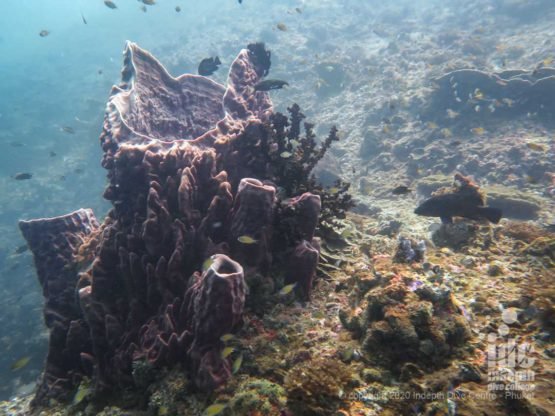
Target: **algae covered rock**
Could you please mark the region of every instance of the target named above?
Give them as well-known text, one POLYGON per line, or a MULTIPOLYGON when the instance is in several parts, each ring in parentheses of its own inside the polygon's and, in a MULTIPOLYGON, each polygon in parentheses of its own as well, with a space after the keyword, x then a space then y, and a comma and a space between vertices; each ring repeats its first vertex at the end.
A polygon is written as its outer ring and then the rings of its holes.
POLYGON ((253 379, 249 378, 241 383, 236 390, 237 392, 229 402, 228 407, 232 410, 233 414, 238 415, 256 414, 262 416, 271 416, 280 414, 280 410, 284 408, 287 402, 285 390, 279 385, 264 379, 253 379))
POLYGON ((459 223, 447 224, 442 224, 432 235, 432 240, 435 245, 439 247, 444 247, 459 248, 472 242, 476 236, 478 227, 471 223, 465 222, 457 222, 459 223))
POLYGON ((360 314, 363 319, 362 329, 363 333, 363 349, 381 365, 385 364, 399 374, 406 363, 411 363, 422 369, 435 369, 447 364, 448 360, 470 337, 469 326, 458 307, 450 290, 443 286, 415 285, 408 285, 400 278, 395 278, 369 291, 362 305, 360 314))
POLYGON ((425 177, 419 180, 416 187, 418 193, 425 197, 429 197, 433 192, 441 188, 448 187, 452 185, 453 181, 452 176, 439 174, 438 174, 425 177))
POLYGON ((312 360, 305 361, 292 368, 285 377, 285 387, 287 391, 288 406, 294 414, 299 416, 334 415, 347 397, 346 392, 353 377, 348 367, 337 359, 326 357, 319 357, 312 360))
POLYGON ((541 208, 541 200, 537 197, 529 193, 512 188, 499 185, 484 188, 488 197, 488 205, 494 207, 502 209, 504 217, 510 218, 527 220, 528 219, 536 219, 541 208))

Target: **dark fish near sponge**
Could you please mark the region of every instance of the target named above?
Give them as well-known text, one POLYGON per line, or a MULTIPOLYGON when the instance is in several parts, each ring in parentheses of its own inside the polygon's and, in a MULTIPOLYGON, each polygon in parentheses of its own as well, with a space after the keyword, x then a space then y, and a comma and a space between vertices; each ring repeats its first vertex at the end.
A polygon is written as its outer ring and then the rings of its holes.
POLYGON ((397 195, 404 195, 412 192, 412 190, 408 187, 404 185, 402 185, 395 187, 391 192, 392 194, 397 195))
POLYGON ((258 82, 254 87, 255 91, 268 91, 282 88, 286 85, 290 85, 285 81, 273 79, 268 79, 258 82))
POLYGON ((267 50, 263 42, 258 42, 249 44, 247 48, 248 50, 249 56, 256 67, 256 71, 259 76, 264 77, 268 75, 271 65, 271 51, 267 50))
POLYGON ((450 193, 433 196, 425 201, 415 209, 414 213, 423 216, 440 217, 443 223, 452 223, 452 217, 462 217, 472 219, 486 219, 491 222, 498 223, 502 216, 501 209, 483 206, 482 201, 478 196, 470 195, 467 193, 460 192, 458 193, 450 193))
POLYGON ((28 250, 28 246, 27 243, 16 248, 17 249, 13 252, 16 254, 21 254, 27 251, 28 250))
POLYGON ((16 180, 26 180, 31 179, 33 175, 30 173, 18 173, 13 176, 13 178, 16 180))
POLYGON ((216 58, 209 57, 211 58, 206 58, 201 61, 198 67, 198 74, 200 75, 207 76, 211 75, 216 71, 217 71, 221 62, 218 56, 214 57, 216 58))

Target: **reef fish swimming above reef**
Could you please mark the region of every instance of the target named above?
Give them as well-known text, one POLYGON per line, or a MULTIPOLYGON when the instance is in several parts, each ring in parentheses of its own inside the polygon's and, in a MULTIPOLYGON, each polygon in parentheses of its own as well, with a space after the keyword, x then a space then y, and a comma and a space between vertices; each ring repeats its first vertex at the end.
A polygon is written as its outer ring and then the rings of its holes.
POLYGON ((286 81, 270 79, 269 79, 258 82, 254 87, 255 91, 268 91, 278 89, 282 89, 284 86, 289 85, 286 81))
POLYGON ((203 59, 200 63, 198 69, 198 74, 204 76, 208 76, 213 74, 214 72, 218 70, 218 69, 221 64, 221 62, 218 56, 217 55, 214 59, 213 57, 203 59))
POLYGON ((433 196, 425 201, 415 209, 414 213, 423 216, 440 217, 443 224, 452 222, 452 217, 462 217, 472 219, 486 219, 491 222, 498 223, 502 216, 502 211, 498 208, 484 206, 482 199, 472 194, 465 192, 456 192, 433 196))

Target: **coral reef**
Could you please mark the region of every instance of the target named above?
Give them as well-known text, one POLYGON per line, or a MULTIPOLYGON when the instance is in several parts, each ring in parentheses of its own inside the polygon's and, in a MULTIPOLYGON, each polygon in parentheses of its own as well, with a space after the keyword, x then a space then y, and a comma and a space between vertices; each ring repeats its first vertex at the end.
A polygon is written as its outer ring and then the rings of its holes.
POLYGON ((182 364, 199 390, 212 391, 231 377, 231 362, 220 354, 222 335, 237 330, 242 323, 247 291, 245 280, 267 275, 271 268, 285 270, 303 298, 309 300, 319 256, 319 242, 315 238, 321 209, 324 225, 334 226, 334 216, 342 217, 352 204, 344 183, 339 190, 324 190, 309 174, 337 138, 336 128, 318 148, 312 125, 305 122, 303 138, 299 126, 304 117, 297 105, 290 107, 291 119, 273 111, 268 95, 252 88, 269 71, 270 53, 259 43, 240 52, 230 68, 227 88, 202 76, 186 75, 173 79, 154 57, 130 42, 125 49, 121 83, 112 89, 100 139, 104 153, 102 164, 108 171, 109 183, 103 196, 114 205, 100 229, 89 210, 51 219, 22 222, 20 226, 34 254, 37 270, 47 298, 46 319, 51 331, 50 352, 34 403, 41 406, 52 398, 67 399, 83 377, 92 378, 94 394, 109 396, 126 387, 144 388, 152 377, 152 369, 182 364), (78 267, 77 251, 80 245, 82 257, 90 261, 87 268, 78 267), (279 189, 285 189, 285 200, 276 196, 279 189))
POLYGON ((401 275, 382 280, 378 287, 372 288, 366 293, 359 312, 354 314, 344 311, 339 315, 346 328, 353 331, 357 337, 361 337, 364 350, 378 355, 374 358, 387 361, 389 366, 399 373, 406 372, 405 364, 409 363, 420 368, 438 368, 447 364, 448 360, 470 337, 470 328, 455 302, 450 289, 440 286, 432 286, 420 281, 405 282, 401 275))
POLYGON ((233 140, 227 148, 221 149, 218 142, 215 147, 223 154, 229 155, 229 159, 233 161, 233 166, 229 172, 231 178, 247 176, 260 179, 265 179, 279 185, 280 190, 279 195, 280 199, 298 196, 307 191, 321 198, 321 211, 319 219, 319 234, 330 235, 339 225, 336 221, 345 217, 345 212, 355 205, 349 192, 350 184, 339 180, 330 188, 326 188, 317 181, 312 174, 313 169, 324 156, 333 143, 339 140, 337 129, 333 126, 328 135, 319 146, 314 130, 314 125, 306 122, 302 125, 305 116, 298 105, 294 104, 288 108, 289 118, 278 112, 271 114, 269 123, 249 124, 240 140, 233 140))
POLYGON ((472 243, 477 236, 479 225, 465 222, 457 222, 459 223, 447 224, 442 224, 437 230, 432 233, 432 240, 437 247, 449 247, 457 249, 472 243))
POLYGON ((546 122, 552 120, 555 113, 555 107, 551 98, 555 92, 555 68, 545 67, 539 67, 531 71, 519 70, 507 70, 497 73, 488 73, 480 70, 470 69, 463 69, 450 72, 435 80, 437 88, 431 98, 429 106, 426 111, 427 115, 439 114, 448 119, 444 109, 450 109, 457 112, 463 116, 472 118, 483 117, 482 113, 475 110, 476 105, 487 107, 492 104, 496 112, 487 112, 487 117, 512 117, 529 113, 535 113, 546 122))
POLYGON ((399 262, 404 262, 408 263, 415 262, 420 262, 424 260, 426 249, 426 245, 424 240, 418 241, 406 237, 400 236, 399 238, 397 250, 394 256, 394 261, 399 262))
POLYGON ((249 378, 242 382, 237 387, 237 392, 230 401, 228 406, 234 414, 241 415, 245 415, 254 414, 262 416, 271 416, 279 414, 286 404, 286 391, 279 385, 263 379, 257 379, 249 378))
POLYGON ((284 381, 287 394, 288 405, 295 415, 333 415, 346 398, 349 385, 352 377, 346 366, 337 360, 325 357, 319 357, 299 364, 288 371, 284 381))

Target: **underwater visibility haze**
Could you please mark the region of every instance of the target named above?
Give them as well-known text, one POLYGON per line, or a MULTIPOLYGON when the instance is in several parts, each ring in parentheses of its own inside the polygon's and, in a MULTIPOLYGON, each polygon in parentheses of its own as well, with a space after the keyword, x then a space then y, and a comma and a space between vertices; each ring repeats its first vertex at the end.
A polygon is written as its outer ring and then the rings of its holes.
POLYGON ((0 169, 0 415, 205 415, 278 416, 331 415, 555 415, 555 44, 555 3, 551 0, 367 0, 3 0, 0 5, 0 169))

